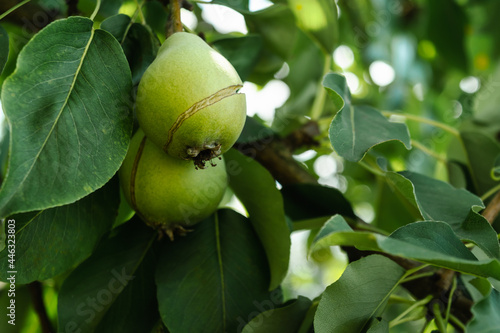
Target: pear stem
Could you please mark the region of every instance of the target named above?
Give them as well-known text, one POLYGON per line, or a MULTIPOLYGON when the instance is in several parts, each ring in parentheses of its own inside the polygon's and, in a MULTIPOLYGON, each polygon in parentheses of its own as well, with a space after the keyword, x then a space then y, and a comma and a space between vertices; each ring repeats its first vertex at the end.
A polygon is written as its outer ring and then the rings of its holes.
POLYGON ((183 30, 183 26, 181 20, 181 4, 182 0, 175 0, 171 1, 171 20, 168 31, 167 32, 167 38, 171 35, 176 32, 182 32, 183 30))

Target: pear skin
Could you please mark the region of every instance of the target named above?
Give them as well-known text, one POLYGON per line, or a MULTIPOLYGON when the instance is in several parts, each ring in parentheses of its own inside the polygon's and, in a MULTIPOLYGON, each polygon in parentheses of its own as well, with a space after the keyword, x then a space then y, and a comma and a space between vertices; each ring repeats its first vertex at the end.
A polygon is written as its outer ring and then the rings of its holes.
POLYGON ((204 168, 206 162, 224 153, 235 143, 243 128, 246 117, 246 106, 245 95, 237 92, 243 85, 233 65, 196 35, 184 32, 178 32, 169 37, 160 48, 157 57, 145 72, 139 84, 137 96, 137 116, 140 126, 152 142, 172 156, 186 160, 194 160, 197 167, 204 168))
POLYGON ((217 208, 226 190, 228 181, 224 162, 217 160, 217 164, 213 167, 204 169, 194 169, 191 162, 170 156, 164 152, 149 140, 140 128, 132 139, 125 159, 119 171, 119 176, 124 195, 131 206, 142 219, 149 225, 158 229, 162 230, 170 236, 177 231, 182 231, 184 227, 192 226, 212 214, 217 208))

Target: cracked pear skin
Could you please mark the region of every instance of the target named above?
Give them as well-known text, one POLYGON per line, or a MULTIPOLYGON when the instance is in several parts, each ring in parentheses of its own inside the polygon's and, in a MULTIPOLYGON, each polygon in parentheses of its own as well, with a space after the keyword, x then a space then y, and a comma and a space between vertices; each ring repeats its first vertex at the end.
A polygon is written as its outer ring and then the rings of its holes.
POLYGON ((168 38, 160 48, 157 57, 146 70, 139 84, 137 95, 137 116, 140 126, 152 142, 172 156, 183 159, 194 160, 196 167, 204 168, 205 163, 227 151, 236 141, 242 131, 246 117, 246 106, 245 95, 237 92, 242 86, 241 80, 230 62, 213 49, 196 35, 184 32, 177 32, 168 38))
POLYGON ((130 205, 147 224, 155 228, 162 230, 172 238, 173 233, 195 224, 212 214, 218 207, 227 187, 227 176, 224 162, 219 160, 215 167, 199 170, 193 168, 192 162, 176 158, 166 154, 149 140, 145 136, 143 131, 139 129, 132 139, 125 159, 119 171, 120 182, 125 196, 130 205))

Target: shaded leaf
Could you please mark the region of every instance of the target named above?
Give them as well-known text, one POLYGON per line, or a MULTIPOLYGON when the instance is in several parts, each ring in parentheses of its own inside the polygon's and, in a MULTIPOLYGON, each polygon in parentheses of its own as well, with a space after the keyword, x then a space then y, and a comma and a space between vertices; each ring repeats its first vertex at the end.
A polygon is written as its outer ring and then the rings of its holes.
POLYGON ((2 103, 7 118, 12 128, 10 158, 8 172, 0 193, 0 216, 7 216, 14 213, 44 209, 74 202, 101 187, 115 174, 126 154, 132 128, 131 115, 131 89, 130 70, 119 44, 110 34, 102 30, 93 30, 93 21, 80 17, 72 17, 54 22, 40 32, 24 47, 19 56, 16 72, 5 81, 2 92, 2 103))
MULTIPOLYGON (((15 226, 16 269, 18 272, 16 276, 17 283, 25 284, 37 280, 42 281, 60 274, 77 265, 89 256, 104 233, 110 230, 118 209, 118 183, 114 179, 110 184, 82 199, 72 204, 36 212, 24 213, 10 217, 16 221, 15 226)), ((8 276, 8 251, 6 249, 0 253, 0 280, 5 281, 8 276)))
POLYGON ((9 53, 9 38, 7 33, 4 28, 0 25, 0 75, 2 72, 4 67, 7 62, 9 53))
POLYGON ((372 326, 371 325, 367 332, 368 333, 388 333, 389 331, 389 324, 386 320, 377 318, 372 326))
POLYGON ((271 274, 271 278, 269 290, 277 288, 287 273, 290 253, 290 230, 285 219, 285 214, 283 204, 283 199, 279 191, 276 187, 274 179, 264 167, 252 159, 243 155, 235 149, 232 149, 225 154, 226 169, 229 177, 229 185, 248 211, 251 223, 263 245, 266 252, 269 263, 271 274))
POLYGON ((239 10, 244 15, 250 32, 260 34, 263 38, 265 47, 272 51, 284 60, 288 59, 292 54, 293 47, 296 41, 298 29, 295 24, 294 15, 287 6, 280 4, 276 4, 265 9, 255 12, 246 12, 239 10))
POLYGON ((473 305, 471 310, 474 316, 472 320, 468 323, 467 328, 467 332, 481 333, 496 332, 500 330, 500 313, 498 310, 500 307, 500 294, 497 290, 492 288, 490 294, 484 298, 473 305))
POLYGON ((388 237, 368 232, 353 231, 341 216, 335 216, 325 224, 314 240, 310 251, 315 251, 325 247, 338 245, 353 246, 361 250, 385 252, 402 257, 482 277, 493 277, 500 280, 500 262, 496 259, 478 260, 454 233, 449 224, 440 221, 426 222, 415 222, 399 228, 388 237))
POLYGON ((491 138, 480 132, 462 132, 460 133, 467 156, 467 163, 470 167, 472 172, 471 176, 473 181, 475 191, 478 195, 482 195, 495 186, 498 185, 498 179, 496 182, 491 176, 491 168, 495 165, 495 161, 500 152, 500 145, 491 138))
POLYGON ((329 332, 361 332, 369 327, 371 321, 381 314, 387 304, 387 300, 399 283, 405 272, 403 268, 388 258, 378 255, 372 255, 349 264, 339 280, 327 287, 320 301, 314 320, 314 328, 316 333, 329 332))
POLYGON ((338 36, 337 17, 337 10, 336 5, 333 1, 327 0, 288 0, 289 5, 296 18, 298 26, 318 42, 326 54, 331 54, 334 50, 338 36))
POLYGON ((249 8, 249 0, 213 0, 209 3, 216 4, 226 6, 235 10, 241 13, 250 13, 249 8))
POLYGON ((248 143, 261 140, 268 139, 275 135, 272 129, 264 125, 257 120, 251 117, 247 116, 244 127, 236 143, 248 143))
POLYGON ((339 215, 335 215, 325 223, 313 240, 309 253, 312 253, 321 249, 336 245, 355 246, 359 249, 364 250, 364 249, 368 250, 381 251, 378 245, 376 236, 372 233, 368 232, 355 232, 348 224, 343 217, 339 215))
MULTIPOLYGON (((155 298, 151 299, 151 272, 147 273, 141 265, 157 234, 154 230, 145 226, 138 218, 134 220, 120 227, 112 237, 103 241, 92 255, 69 275, 64 282, 61 288, 58 299, 58 325, 60 330, 89 332, 93 331, 102 321, 104 328, 110 323, 116 323, 116 316, 119 309, 128 308, 132 312, 144 314, 146 308, 149 313, 133 326, 142 325, 146 327, 155 323, 147 322, 154 314, 156 310, 151 308, 155 298)), ((128 311, 127 316, 137 318, 128 311)), ((122 314, 120 320, 124 320, 122 314)))
POLYGON ((122 14, 110 17, 101 23, 101 28, 108 31, 113 34, 120 43, 127 58, 132 74, 132 81, 134 85, 138 84, 148 66, 153 62, 156 57, 160 44, 157 38, 148 27, 138 23, 131 23, 130 18, 122 14))
POLYGON ((219 39, 213 43, 214 48, 218 51, 234 66, 242 81, 245 81, 248 77, 259 59, 259 55, 262 47, 262 37, 255 34, 251 34, 243 37, 219 39))
POLYGON ((260 312, 276 306, 281 300, 270 298, 267 291, 269 280, 269 272, 264 251, 254 231, 246 218, 230 210, 220 210, 196 226, 193 232, 170 243, 165 243, 161 251, 156 274, 159 308, 162 319, 170 332, 174 333, 193 332, 233 332, 241 330, 250 318, 249 314, 254 311, 260 312))
POLYGON ((347 217, 356 218, 356 217, 349 202, 338 189, 314 184, 290 184, 282 187, 281 192, 284 201, 285 213, 294 221, 300 221, 302 220, 339 214, 347 217))
POLYGON ((478 260, 454 233, 449 224, 442 222, 437 221, 433 222, 416 222, 400 228, 393 233, 387 238, 378 240, 379 247, 385 252, 442 267, 478 276, 500 279, 500 263, 497 259, 485 260, 478 260))
POLYGON ((242 331, 242 333, 256 333, 263 332, 261 333, 274 332, 288 332, 290 333, 297 332, 309 308, 311 307, 312 303, 307 297, 299 296, 296 300, 292 300, 277 308, 273 308, 256 316, 246 325, 242 331))
POLYGON ((491 178, 495 180, 496 181, 500 181, 500 156, 499 154, 495 160, 494 165, 491 171, 491 178))
MULTIPOLYGON (((105 0, 101 1, 97 18, 102 20, 102 18, 106 18, 117 14, 124 0, 105 0)), ((80 12, 86 13, 90 15, 95 9, 97 4, 97 0, 78 0, 78 8, 80 12)))
POLYGON ((147 253, 142 262, 134 273, 134 278, 118 296, 101 321, 94 332, 99 333, 117 332, 124 333, 150 332, 160 319, 156 295, 154 276, 156 260, 151 251, 147 253))
POLYGON ((465 71, 467 68, 467 53, 465 49, 465 34, 467 22, 466 16, 461 6, 452 1, 428 1, 428 14, 427 37, 432 41, 445 62, 460 69, 465 71))
POLYGON ((329 132, 330 142, 337 153, 341 156, 350 161, 356 162, 361 160, 369 149, 378 144, 392 140, 397 140, 402 142, 408 150, 411 148, 410 138, 408 130, 405 124, 397 123, 392 123, 377 110, 368 106, 354 106, 350 104, 350 94, 346 86, 345 78, 337 74, 327 74, 324 79, 323 84, 329 93, 335 106, 341 105, 330 126, 329 132))
POLYGON ((443 221, 449 223, 452 227, 456 234, 464 240, 468 240, 476 244, 491 257, 498 257, 500 254, 500 248, 498 242, 497 234, 485 218, 473 211, 472 208, 477 207, 485 208, 480 198, 469 192, 463 189, 456 189, 449 184, 439 180, 416 173, 406 171, 399 173, 413 183, 415 200, 422 215, 426 220, 443 221))

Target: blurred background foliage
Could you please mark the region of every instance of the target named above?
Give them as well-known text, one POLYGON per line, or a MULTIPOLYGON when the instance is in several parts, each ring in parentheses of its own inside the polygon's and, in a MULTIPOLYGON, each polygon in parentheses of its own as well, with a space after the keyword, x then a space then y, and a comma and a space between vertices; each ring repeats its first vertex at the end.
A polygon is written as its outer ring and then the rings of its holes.
MULTIPOLYGON (((192 11, 182 9, 182 20, 187 30, 203 34, 207 41, 231 61, 245 82, 244 89, 248 102, 248 115, 280 135, 289 134, 310 120, 321 85, 323 74, 329 70, 343 74, 353 95, 353 104, 367 104, 387 113, 393 121, 405 121, 410 130, 413 150, 406 150, 400 143, 391 142, 375 147, 365 157, 362 164, 345 161, 332 150, 327 134, 328 128, 337 108, 329 99, 321 106, 320 116, 316 118, 321 130, 318 147, 303 149, 295 156, 322 184, 339 189, 351 203, 357 215, 389 232, 414 218, 387 184, 364 166, 395 171, 407 170, 416 171, 467 189, 488 201, 487 192, 499 184, 488 175, 493 165, 498 166, 500 131, 500 68, 499 64, 500 50, 500 0, 341 0, 331 1, 309 0, 308 12, 303 11, 304 0, 214 0, 211 5, 192 0, 192 11), (442 126, 401 117, 399 113, 438 122, 442 126), (463 135, 457 137, 447 126, 463 135)), ((347 263, 346 258, 339 249, 315 251, 307 260, 308 247, 316 232, 294 231, 290 270, 283 286, 286 299, 302 295, 314 298, 341 275, 347 263)), ((69 11, 89 17, 95 6, 95 0, 80 0, 76 9, 70 8, 65 0, 34 0, 1 22, 10 37, 9 59, 0 78, 0 83, 13 72, 19 51, 44 26, 55 19, 65 17, 69 11)), ((103 0, 95 25, 118 13, 128 14, 134 22, 146 23, 161 43, 164 39, 168 14, 163 0, 103 0)), ((58 278, 44 283, 54 287, 46 289, 50 313, 55 315, 58 278)), ((5 172, 7 151, 8 127, 2 124, 1 136, 5 138, 0 146, 0 161, 5 172)), ((26 308, 25 328, 23 332, 37 332, 32 310, 26 308)), ((1 13, 16 1, 6 0, 0 7, 1 13)), ((400 332, 411 331, 411 326, 399 325, 400 332)), ((1 327, 1 332, 10 332, 8 327, 1 327)), ((500 231, 499 220, 493 226, 500 231)), ((7 298, 2 291, 0 298, 7 298)))

